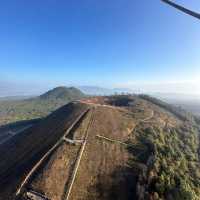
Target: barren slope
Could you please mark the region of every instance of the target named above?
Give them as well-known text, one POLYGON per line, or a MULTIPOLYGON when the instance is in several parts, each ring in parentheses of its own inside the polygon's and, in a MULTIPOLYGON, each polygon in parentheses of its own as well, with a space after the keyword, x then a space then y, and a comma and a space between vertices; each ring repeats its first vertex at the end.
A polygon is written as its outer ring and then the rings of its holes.
POLYGON ((28 190, 38 192, 43 195, 52 200, 62 200, 66 199, 81 200, 105 199, 109 200, 116 199, 122 200, 136 198, 137 196, 137 186, 139 175, 141 168, 137 166, 144 164, 149 159, 148 146, 142 146, 138 138, 136 133, 140 127, 148 127, 154 124, 162 128, 178 126, 181 122, 173 115, 151 103, 136 99, 133 101, 131 106, 119 107, 113 106, 109 103, 100 98, 100 105, 97 97, 94 100, 90 99, 85 101, 90 107, 94 109, 92 122, 88 128, 91 112, 87 115, 75 130, 71 133, 70 138, 77 140, 83 139, 87 129, 88 138, 83 152, 73 184, 71 185, 71 177, 73 174, 77 158, 79 155, 82 144, 72 145, 64 142, 39 171, 29 185, 28 190), (144 160, 135 162, 138 158, 138 151, 142 156, 144 160), (69 194, 70 185, 72 188, 69 194))

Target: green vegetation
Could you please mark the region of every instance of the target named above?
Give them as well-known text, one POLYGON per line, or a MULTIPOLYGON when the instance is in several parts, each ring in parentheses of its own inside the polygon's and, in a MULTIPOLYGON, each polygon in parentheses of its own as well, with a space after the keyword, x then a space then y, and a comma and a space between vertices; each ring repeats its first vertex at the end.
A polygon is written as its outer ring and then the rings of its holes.
POLYGON ((83 93, 77 89, 72 87, 70 88, 62 87, 58 87, 38 97, 25 100, 13 101, 4 101, 0 102, 0 125, 23 120, 27 120, 39 118, 43 117, 47 115, 58 108, 70 102, 71 101, 79 99, 84 97, 83 93))
POLYGON ((81 91, 74 87, 68 87, 70 88, 64 87, 59 87, 55 88, 45 93, 39 97, 42 100, 60 100, 71 101, 82 98, 83 96, 84 98, 84 94, 81 91))
POLYGON ((157 112, 164 112, 176 120, 176 118, 180 119, 176 125, 165 124, 164 126, 158 122, 150 121, 147 123, 141 121, 133 133, 132 138, 128 140, 129 145, 128 150, 132 153, 133 158, 129 163, 133 170, 137 170, 138 178, 136 188, 138 200, 150 199, 155 200, 200 200, 200 143, 199 145, 200 138, 199 131, 200 119, 182 109, 171 105, 149 96, 145 95, 138 96, 143 100, 145 105, 150 105, 149 102, 157 106, 151 107, 157 112), (169 115, 170 112, 174 115, 169 115))
POLYGON ((147 147, 143 153, 139 152, 136 157, 136 161, 140 163, 145 164, 146 168, 141 171, 141 176, 138 184, 145 188, 146 194, 147 195, 152 197, 152 199, 162 199, 185 200, 198 200, 200 196, 200 170, 199 153, 198 155, 199 147, 199 139, 198 130, 192 127, 184 125, 178 128, 171 128, 149 127, 146 128, 142 127, 136 134, 136 136, 140 146, 145 146, 147 147))

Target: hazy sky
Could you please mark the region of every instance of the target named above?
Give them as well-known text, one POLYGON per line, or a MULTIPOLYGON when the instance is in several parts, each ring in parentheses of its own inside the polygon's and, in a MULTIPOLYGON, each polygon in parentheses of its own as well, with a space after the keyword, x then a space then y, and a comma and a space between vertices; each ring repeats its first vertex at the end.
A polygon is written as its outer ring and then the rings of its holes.
MULTIPOLYGON (((41 90, 59 85, 96 85, 106 87, 125 87, 138 88, 150 91, 192 93, 200 93, 200 21, 182 13, 164 4, 159 0, 43 0, 45 1, 37 0, 32 1, 22 0, 7 0, 0 2, 0 95, 11 95, 31 93, 36 93, 41 90)), ((179 3, 200 12, 200 0, 175 0, 179 3)))

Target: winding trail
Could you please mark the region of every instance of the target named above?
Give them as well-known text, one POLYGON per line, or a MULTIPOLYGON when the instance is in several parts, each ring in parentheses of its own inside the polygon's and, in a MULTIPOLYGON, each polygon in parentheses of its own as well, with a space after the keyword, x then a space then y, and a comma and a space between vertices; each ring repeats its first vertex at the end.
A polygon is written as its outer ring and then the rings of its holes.
POLYGON ((150 120, 154 117, 154 110, 152 110, 151 113, 152 114, 144 119, 139 119, 135 126, 131 132, 131 133, 135 133, 136 129, 137 131, 137 127, 140 123, 144 122, 142 123, 147 122, 150 120))

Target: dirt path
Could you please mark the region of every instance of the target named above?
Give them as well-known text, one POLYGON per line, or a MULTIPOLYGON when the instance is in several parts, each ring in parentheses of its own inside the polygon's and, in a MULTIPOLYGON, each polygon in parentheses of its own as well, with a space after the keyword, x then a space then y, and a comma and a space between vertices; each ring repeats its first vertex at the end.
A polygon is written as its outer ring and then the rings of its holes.
POLYGON ((140 123, 144 122, 142 123, 147 122, 150 120, 154 117, 154 110, 152 110, 150 116, 149 116, 144 119, 139 119, 135 126, 131 132, 131 134, 136 132, 137 128, 140 124, 140 123))
POLYGON ((61 145, 63 141, 63 137, 66 137, 69 133, 76 125, 86 114, 90 109, 87 109, 87 110, 80 114, 76 120, 74 122, 67 130, 65 133, 52 148, 48 150, 46 154, 35 164, 31 170, 27 175, 23 181, 20 186, 17 190, 16 194, 16 198, 20 198, 18 197, 23 194, 26 189, 27 186, 31 181, 33 177, 42 164, 46 161, 51 154, 61 145))
POLYGON ((88 137, 87 144, 81 159, 80 166, 75 179, 69 200, 113 200, 125 200, 130 199, 134 197, 134 185, 135 177, 132 171, 128 167, 128 163, 131 156, 127 150, 123 145, 118 145, 102 140, 97 139, 96 135, 102 135, 106 136, 110 138, 115 138, 123 140, 128 136, 127 126, 124 125, 124 123, 127 119, 122 117, 122 113, 115 110, 110 109, 109 111, 104 106, 95 108, 95 116, 94 121, 91 127, 88 132, 88 137), (127 134, 122 134, 122 131, 127 132, 127 134), (113 112, 112 114, 109 112, 113 112))
POLYGON ((82 157, 87 143, 88 135, 88 131, 93 122, 94 114, 94 109, 96 108, 92 108, 90 112, 91 112, 90 119, 87 127, 86 128, 84 136, 84 141, 81 146, 79 153, 76 159, 75 165, 71 176, 69 181, 68 182, 67 187, 62 196, 62 200, 69 200, 72 188, 76 177, 77 173, 81 160, 82 157))
MULTIPOLYGON (((87 124, 82 134, 79 130, 79 137, 84 141, 77 146, 72 146, 69 144, 65 143, 66 145, 62 147, 63 150, 57 150, 63 142, 63 138, 51 149, 43 159, 39 161, 35 167, 31 171, 22 184, 20 194, 26 188, 32 177, 43 162, 51 155, 53 155, 54 159, 50 159, 47 166, 45 168, 35 180, 31 187, 36 191, 40 191, 52 200, 94 200, 127 200, 134 196, 135 192, 134 183, 136 179, 136 176, 133 171, 130 171, 128 164, 132 156, 127 150, 128 146, 126 143, 131 129, 137 126, 126 110, 122 109, 116 109, 112 106, 90 104, 92 108, 90 112, 90 116, 87 124), (59 176, 62 171, 63 176, 59 176), (58 158, 62 156, 62 160, 58 158), (56 181, 59 185, 55 185, 56 181)), ((155 116, 153 110, 150 115, 144 119, 139 120, 137 123, 146 122, 155 116)), ((72 137, 74 141, 76 137, 72 137)))

